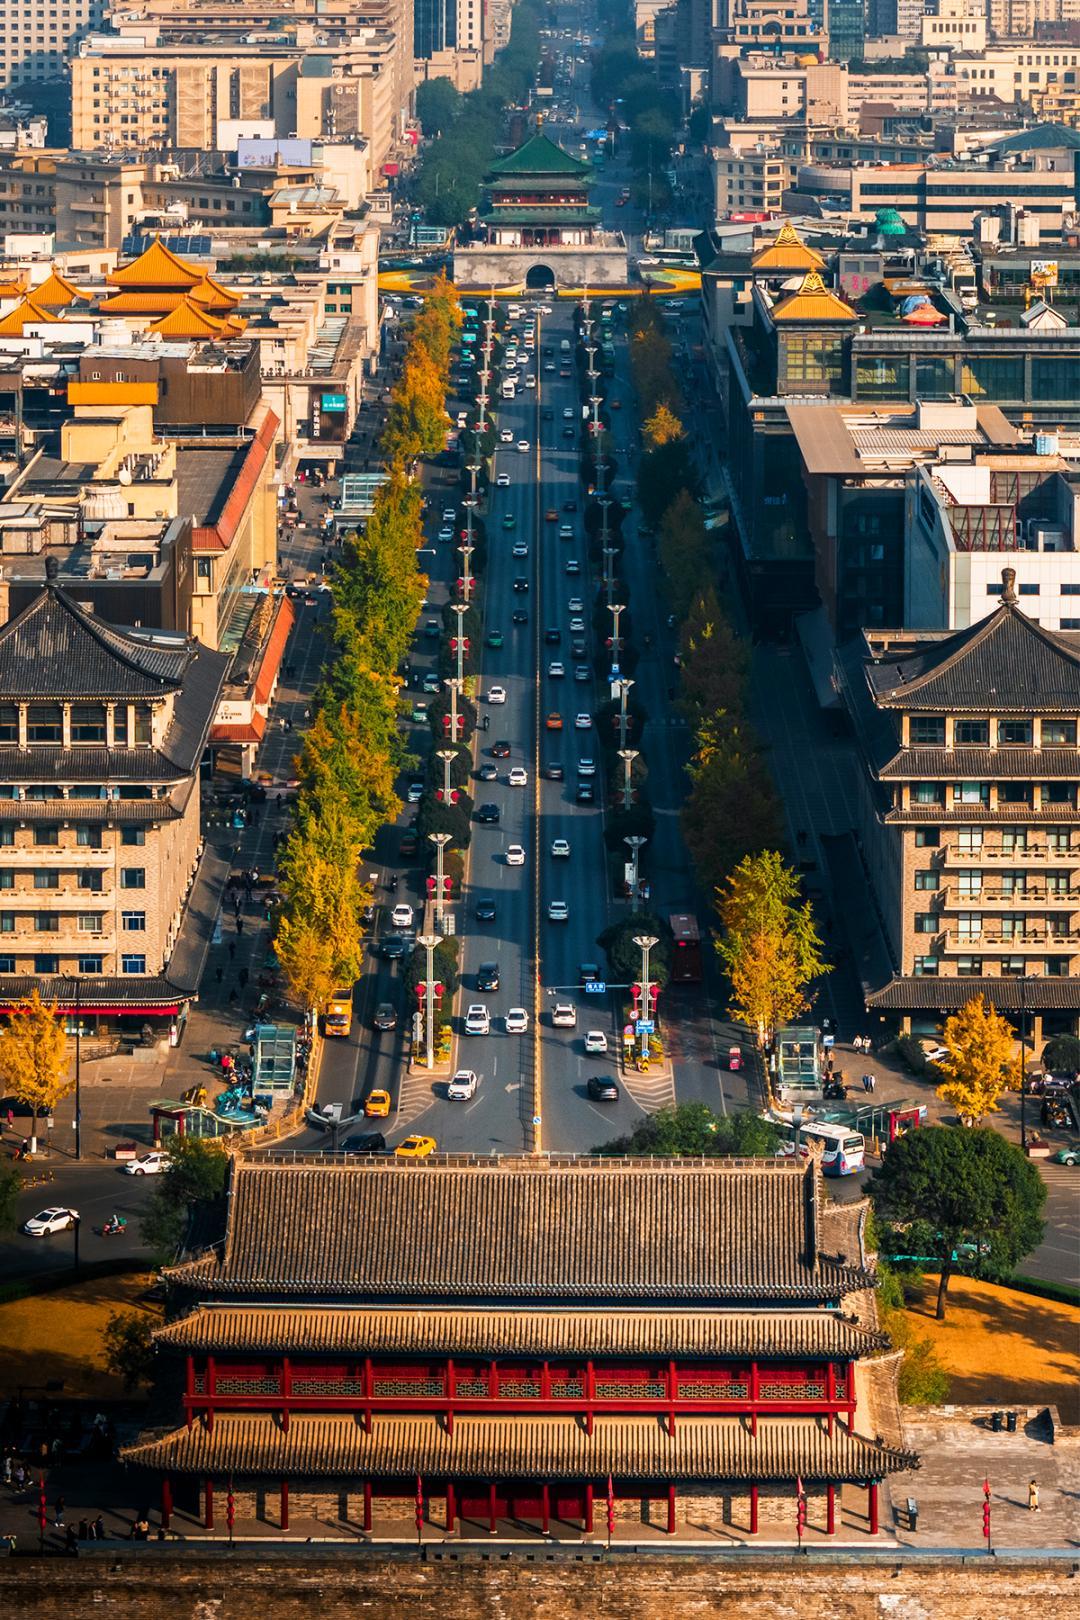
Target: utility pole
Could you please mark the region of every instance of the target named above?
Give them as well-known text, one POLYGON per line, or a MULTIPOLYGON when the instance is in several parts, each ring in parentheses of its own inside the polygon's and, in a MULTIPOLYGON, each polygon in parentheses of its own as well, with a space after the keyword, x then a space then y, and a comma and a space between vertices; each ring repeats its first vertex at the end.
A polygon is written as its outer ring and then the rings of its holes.
POLYGON ((620 628, 620 617, 626 610, 626 604, 608 603, 613 616, 612 661, 610 676, 612 682, 618 679, 620 674, 619 665, 619 658, 621 649, 620 628))
MULTIPOLYGON (((634 937, 634 942, 642 952, 641 1009, 641 1022, 647 1024, 652 1005, 651 986, 649 975, 649 960, 651 951, 659 942, 656 936, 641 935, 634 937)), ((648 1059, 648 1032, 643 1030, 641 1036, 641 1044, 640 1055, 642 1059, 648 1059)))
POLYGON ((1026 1110, 1026 991, 1027 975, 1021 975, 1018 980, 1020 1003, 1020 1108, 1021 1150, 1026 1153, 1027 1149, 1026 1110))
POLYGON ((451 748, 437 750, 436 756, 441 762, 443 766, 443 802, 448 805, 451 801, 452 784, 451 779, 451 768, 456 756, 456 750, 451 748))
POLYGON ((623 790, 624 810, 630 810, 632 802, 632 787, 631 783, 633 762, 639 757, 639 751, 632 749, 619 749, 618 754, 624 765, 624 783, 623 790))
POLYGON ((626 835, 623 841, 630 848, 631 854, 632 869, 630 883, 631 893, 630 897, 632 902, 636 898, 639 879, 639 859, 640 851, 648 841, 644 835, 626 835))
POLYGON ((455 653, 456 657, 456 679, 458 683, 464 683, 464 663, 465 641, 463 626, 464 615, 469 611, 468 601, 451 604, 451 611, 457 616, 457 628, 455 653))
POLYGON ((462 556, 462 599, 464 606, 468 606, 470 602, 471 584, 471 557, 475 549, 472 537, 472 508, 467 508, 467 522, 466 539, 458 548, 462 556))
POLYGON ((635 684, 632 678, 623 677, 618 682, 620 703, 619 724, 619 750, 625 749, 627 745, 628 722, 627 701, 629 689, 635 684))
POLYGON ((425 949, 427 958, 426 969, 425 1002, 426 1009, 425 1022, 426 1065, 430 1071, 434 1066, 434 1010, 435 994, 434 971, 434 951, 442 941, 439 935, 431 933, 418 936, 417 943, 425 949))
POLYGON ((446 683, 449 689, 451 698, 450 721, 450 735, 449 740, 456 745, 458 738, 458 715, 457 704, 461 683, 458 678, 451 678, 446 683))
POLYGON ((436 847, 436 881, 434 907, 434 922, 436 927, 442 929, 444 921, 444 861, 445 849, 451 841, 451 834, 446 832, 429 832, 428 839, 436 847))

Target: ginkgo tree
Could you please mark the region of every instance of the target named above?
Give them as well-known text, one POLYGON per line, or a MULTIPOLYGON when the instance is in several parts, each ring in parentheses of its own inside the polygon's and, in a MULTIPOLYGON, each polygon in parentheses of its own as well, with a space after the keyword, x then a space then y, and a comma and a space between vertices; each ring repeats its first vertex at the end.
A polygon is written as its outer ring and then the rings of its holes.
POLYGON ((785 865, 778 851, 767 850, 741 860, 718 891, 718 907, 723 932, 716 945, 732 991, 730 1015, 754 1028, 762 1044, 773 1037, 777 1029, 810 1008, 809 982, 828 970, 810 903, 801 899, 798 875, 785 865))
POLYGON ((947 1054, 936 1062, 947 1078, 937 1089, 938 1096, 953 1106, 963 1125, 976 1126, 997 1109, 1000 1096, 1010 1086, 1015 1034, 1008 1022, 985 997, 978 995, 968 1000, 960 1010, 946 1020, 942 1032, 942 1042, 947 1054))
POLYGON ((31 1113, 30 1153, 37 1152, 37 1131, 39 1116, 51 1114, 58 1103, 73 1090, 74 1080, 68 1074, 67 1039, 56 1005, 44 1002, 36 987, 29 996, 12 1007, 0 1032, 0 1072, 7 1090, 31 1113))

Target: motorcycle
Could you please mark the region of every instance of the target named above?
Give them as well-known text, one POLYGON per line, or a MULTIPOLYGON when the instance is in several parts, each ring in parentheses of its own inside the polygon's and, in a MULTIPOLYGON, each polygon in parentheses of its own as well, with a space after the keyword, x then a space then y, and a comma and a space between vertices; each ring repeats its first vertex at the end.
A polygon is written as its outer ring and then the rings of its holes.
POLYGON ((114 1235, 120 1235, 126 1230, 127 1222, 125 1218, 119 1215, 103 1224, 101 1236, 106 1237, 114 1235))

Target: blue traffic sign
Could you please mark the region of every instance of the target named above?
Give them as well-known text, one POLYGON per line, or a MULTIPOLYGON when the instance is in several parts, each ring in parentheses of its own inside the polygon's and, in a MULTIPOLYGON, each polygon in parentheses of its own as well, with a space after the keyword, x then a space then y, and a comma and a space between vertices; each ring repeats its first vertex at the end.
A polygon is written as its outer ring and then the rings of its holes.
POLYGON ((655 1031, 655 1023, 651 1020, 639 1020, 635 1022, 635 1032, 638 1034, 653 1034, 655 1031))
POLYGON ((585 992, 595 994, 602 994, 606 992, 607 986, 606 981, 592 980, 587 980, 584 986, 585 992))

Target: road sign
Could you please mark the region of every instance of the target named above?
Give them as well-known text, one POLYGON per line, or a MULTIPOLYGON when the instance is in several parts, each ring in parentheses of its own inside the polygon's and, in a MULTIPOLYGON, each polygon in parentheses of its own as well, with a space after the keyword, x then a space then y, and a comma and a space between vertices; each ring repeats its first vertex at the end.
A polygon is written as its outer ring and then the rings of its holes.
POLYGON ((635 1023, 635 1032, 638 1034, 647 1034, 652 1035, 655 1031, 655 1023, 651 1020, 637 1020, 635 1023))
POLYGON ((585 992, 593 994, 602 994, 606 993, 607 987, 606 981, 592 980, 587 980, 584 986, 585 992))

